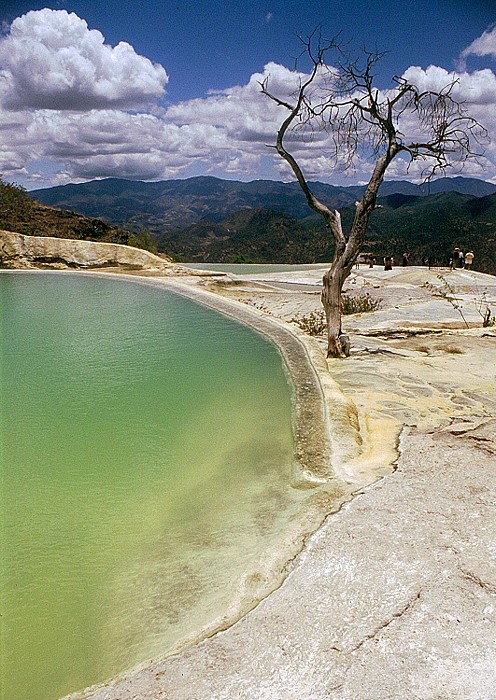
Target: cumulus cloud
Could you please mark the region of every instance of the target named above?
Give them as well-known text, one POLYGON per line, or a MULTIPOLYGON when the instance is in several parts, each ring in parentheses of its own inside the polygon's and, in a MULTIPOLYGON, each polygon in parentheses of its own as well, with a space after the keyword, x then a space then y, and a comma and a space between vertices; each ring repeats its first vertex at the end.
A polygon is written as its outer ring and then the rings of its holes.
POLYGON ((150 103, 163 95, 168 76, 164 68, 137 54, 129 44, 122 42, 113 48, 106 44, 103 35, 97 30, 90 30, 86 22, 75 14, 47 9, 32 11, 14 20, 11 26, 9 34, 0 40, 0 63, 2 80, 7 87, 4 91, 2 103, 5 108, 14 110, 23 108, 65 110, 88 110, 98 108, 118 107, 125 109, 136 108, 150 103))
POLYGON ((496 102, 496 76, 491 69, 478 70, 472 73, 464 72, 459 73, 449 72, 443 68, 435 66, 429 66, 426 70, 419 67, 411 67, 402 75, 406 80, 419 87, 420 91, 426 90, 441 91, 447 88, 450 84, 454 83, 451 94, 455 100, 469 104, 492 105, 496 102))
POLYGON ((286 110, 262 94, 261 83, 267 79, 269 90, 283 100, 291 101, 295 91, 301 81, 305 79, 306 75, 270 61, 261 72, 253 74, 246 85, 236 86, 220 91, 211 92, 206 98, 199 98, 187 101, 171 106, 165 114, 166 119, 179 123, 192 122, 217 125, 225 134, 239 142, 266 144, 274 144, 276 131, 282 118, 287 114, 286 110))
MULTIPOLYGON (((259 83, 268 80, 269 91, 290 102, 305 74, 271 62, 241 85, 210 93, 206 96, 164 107, 157 103, 167 82, 165 70, 139 55, 127 44, 109 47, 100 32, 88 29, 86 22, 75 15, 46 9, 38 12, 30 12, 14 21, 8 34, 0 40, 0 103, 9 108, 0 110, 0 171, 13 179, 29 174, 32 183, 38 185, 78 181, 109 176, 153 180, 202 174, 228 175, 246 180, 264 176, 289 179, 293 177, 288 165, 274 151, 276 132, 287 111, 264 96, 259 83)), ((423 89, 440 90, 457 78, 454 97, 470 103, 470 112, 496 134, 496 77, 490 69, 454 74, 434 65, 427 68, 410 67, 403 76, 423 89)), ((303 129, 290 136, 292 150, 309 178, 327 181, 336 173, 335 161, 330 158, 332 146, 325 131, 307 132, 303 129)), ((415 164, 407 171, 407 161, 395 160, 389 176, 414 178, 421 176, 415 164)), ((371 175, 365 152, 355 162, 354 179, 365 180, 371 175)), ((317 95, 324 85, 320 75, 315 86, 317 95)), ((496 144, 489 146, 488 153, 491 158, 496 155, 496 144)), ((412 127, 404 114, 405 133, 412 127)), ((338 162, 338 172, 346 166, 338 162)))
MULTIPOLYGON (((257 178, 260 160, 274 157, 266 144, 274 144, 277 127, 285 110, 263 96, 259 82, 269 77, 273 91, 288 98, 304 75, 270 62, 262 72, 253 74, 246 84, 211 93, 207 97, 183 102, 164 109, 142 112, 119 109, 95 109, 77 112, 72 110, 34 109, 2 113, 11 115, 10 124, 22 114, 22 127, 4 133, 4 143, 22 139, 33 148, 30 157, 24 149, 25 163, 43 159, 62 164, 63 177, 75 179, 110 176, 131 177, 138 179, 158 179, 200 173, 230 174, 245 179, 257 178)), ((0 172, 15 171, 0 152, 0 172)), ((2 85, 0 81, 0 102, 2 98, 2 85)), ((0 146, 2 141, 0 120, 0 146)))
POLYGON ((465 70, 465 62, 468 57, 473 55, 478 57, 489 56, 496 59, 496 24, 494 26, 485 31, 481 36, 476 39, 467 47, 463 50, 460 56, 460 69, 465 70))
POLYGON ((194 123, 173 124, 151 114, 126 112, 119 110, 93 110, 87 113, 57 112, 46 110, 38 110, 27 115, 22 129, 6 130, 3 135, 0 122, 0 144, 10 142, 23 155, 14 168, 6 148, 0 148, 0 172, 12 171, 14 177, 22 161, 31 163, 42 159, 55 163, 63 164, 63 172, 71 179, 89 179, 109 176, 136 179, 160 179, 179 176, 199 164, 202 170, 227 169, 231 172, 237 172, 243 163, 246 169, 250 161, 239 145, 228 139, 221 129, 213 125, 194 123))
POLYGON ((478 152, 485 151, 486 156, 480 158, 480 162, 485 170, 478 167, 475 161, 464 166, 464 174, 489 178, 494 177, 494 166, 490 161, 496 153, 496 141, 494 137, 496 133, 496 76, 492 70, 488 69, 477 70, 471 73, 465 71, 457 73, 449 72, 443 68, 435 66, 429 66, 426 70, 419 67, 411 67, 405 72, 403 77, 417 86, 423 91, 428 90, 439 91, 453 83, 451 94, 456 101, 463 103, 469 115, 478 121, 487 131, 489 139, 482 149, 478 144, 474 144, 474 149, 478 152))

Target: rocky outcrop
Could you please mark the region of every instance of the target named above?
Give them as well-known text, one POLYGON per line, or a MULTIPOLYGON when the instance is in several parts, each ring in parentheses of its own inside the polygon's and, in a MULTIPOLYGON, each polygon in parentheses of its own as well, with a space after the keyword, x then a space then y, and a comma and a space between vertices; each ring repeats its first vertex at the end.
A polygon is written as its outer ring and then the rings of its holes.
POLYGON ((62 269, 82 269, 115 267, 130 270, 167 271, 172 274, 181 274, 183 268, 175 265, 170 261, 155 255, 145 250, 119 244, 46 237, 28 236, 12 232, 0 231, 0 267, 11 269, 37 269, 41 268, 62 269))

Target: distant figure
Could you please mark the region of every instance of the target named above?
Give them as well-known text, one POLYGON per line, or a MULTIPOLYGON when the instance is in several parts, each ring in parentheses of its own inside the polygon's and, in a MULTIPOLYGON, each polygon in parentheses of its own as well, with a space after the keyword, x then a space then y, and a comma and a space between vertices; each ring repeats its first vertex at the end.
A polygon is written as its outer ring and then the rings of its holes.
POLYGON ((408 266, 409 253, 408 252, 404 252, 402 258, 402 266, 404 267, 408 266))
POLYGON ((470 251, 466 253, 465 258, 465 269, 470 270, 475 256, 473 252, 474 251, 470 251))
POLYGON ((456 268, 459 266, 460 250, 458 247, 455 247, 453 251, 450 263, 450 269, 456 268))
POLYGON ((393 260, 394 259, 390 256, 386 256, 384 259, 384 270, 392 270, 393 260))
POLYGON ((375 259, 374 257, 370 257, 369 260, 369 268, 373 268, 375 263, 375 259))
POLYGON ((458 266, 461 270, 464 266, 464 255, 463 251, 460 250, 458 262, 458 266))
POLYGON ((429 258, 426 256, 425 255, 422 259, 422 265, 424 266, 428 266, 429 264, 429 258))

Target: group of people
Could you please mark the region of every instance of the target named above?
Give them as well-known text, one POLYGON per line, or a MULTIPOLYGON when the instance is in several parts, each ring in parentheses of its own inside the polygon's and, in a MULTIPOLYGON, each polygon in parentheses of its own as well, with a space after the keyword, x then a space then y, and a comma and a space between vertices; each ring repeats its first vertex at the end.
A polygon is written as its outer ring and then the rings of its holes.
MULTIPOLYGON (((394 263, 394 258, 391 256, 385 256, 384 259, 384 270, 392 270, 394 263)), ((409 262, 410 252, 404 252, 402 256, 402 266, 404 267, 408 266, 409 262)))
MULTIPOLYGON (((449 263, 450 270, 457 268, 470 270, 472 266, 475 256, 471 250, 465 253, 459 248, 455 247, 452 253, 449 263)), ((391 256, 384 256, 384 270, 392 270, 394 263, 394 258, 391 256)), ((402 256, 402 266, 405 267, 409 265, 410 252, 404 252, 402 256)), ((422 259, 422 265, 430 267, 431 262, 428 257, 424 256, 422 259)))
POLYGON ((463 269, 471 269, 472 264, 475 256, 472 250, 465 253, 459 248, 455 247, 451 256, 449 266, 450 264, 450 271, 456 268, 463 269))
MULTIPOLYGON (((450 257, 449 264, 450 270, 457 268, 470 270, 475 257, 474 252, 470 250, 465 253, 459 248, 455 247, 450 257)), ((372 269, 376 263, 376 259, 370 252, 359 255, 355 262, 355 267, 359 268, 361 264, 365 263, 372 269)), ((388 255, 383 258, 384 264, 384 270, 392 270, 394 265, 394 259, 392 255, 388 255)), ((401 263, 404 268, 409 265, 410 252, 403 252, 401 259, 401 263)), ((431 264, 435 265, 439 264, 435 261, 434 262, 427 256, 423 256, 421 262, 422 266, 426 266, 431 267, 431 264)))

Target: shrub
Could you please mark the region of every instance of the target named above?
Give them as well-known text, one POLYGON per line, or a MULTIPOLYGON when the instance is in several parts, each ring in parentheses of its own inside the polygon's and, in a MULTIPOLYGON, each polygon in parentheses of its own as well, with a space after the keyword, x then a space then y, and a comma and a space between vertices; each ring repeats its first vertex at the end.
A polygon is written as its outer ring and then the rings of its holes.
POLYGON ((15 221, 19 218, 29 216, 31 209, 32 203, 25 189, 13 183, 8 183, 4 182, 3 178, 0 174, 0 217, 4 226, 9 225, 13 219, 15 221))
POLYGON ((456 346, 446 346, 444 349, 445 352, 451 354, 464 354, 464 351, 460 348, 456 346))
MULTIPOLYGON (((342 295, 342 311, 343 315, 375 311, 381 306, 382 300, 381 298, 372 299, 368 293, 352 296, 342 295)), ((327 327, 325 315, 322 310, 311 311, 308 315, 298 315, 290 320, 301 328, 306 333, 313 336, 317 336, 325 334, 327 327)))
POLYGON ((316 336, 323 335, 327 328, 325 315, 323 311, 316 310, 305 316, 298 315, 290 320, 297 325, 306 333, 312 336, 316 336))
POLYGON ((380 308, 382 302, 382 298, 373 298, 367 293, 350 296, 343 294, 342 297, 342 311, 343 315, 349 315, 357 313, 371 312, 380 308))
POLYGON ((496 319, 490 308, 487 296, 487 290, 480 291, 476 286, 477 292, 477 297, 475 301, 476 308, 483 321, 482 323, 483 327, 493 327, 496 323, 496 319))

